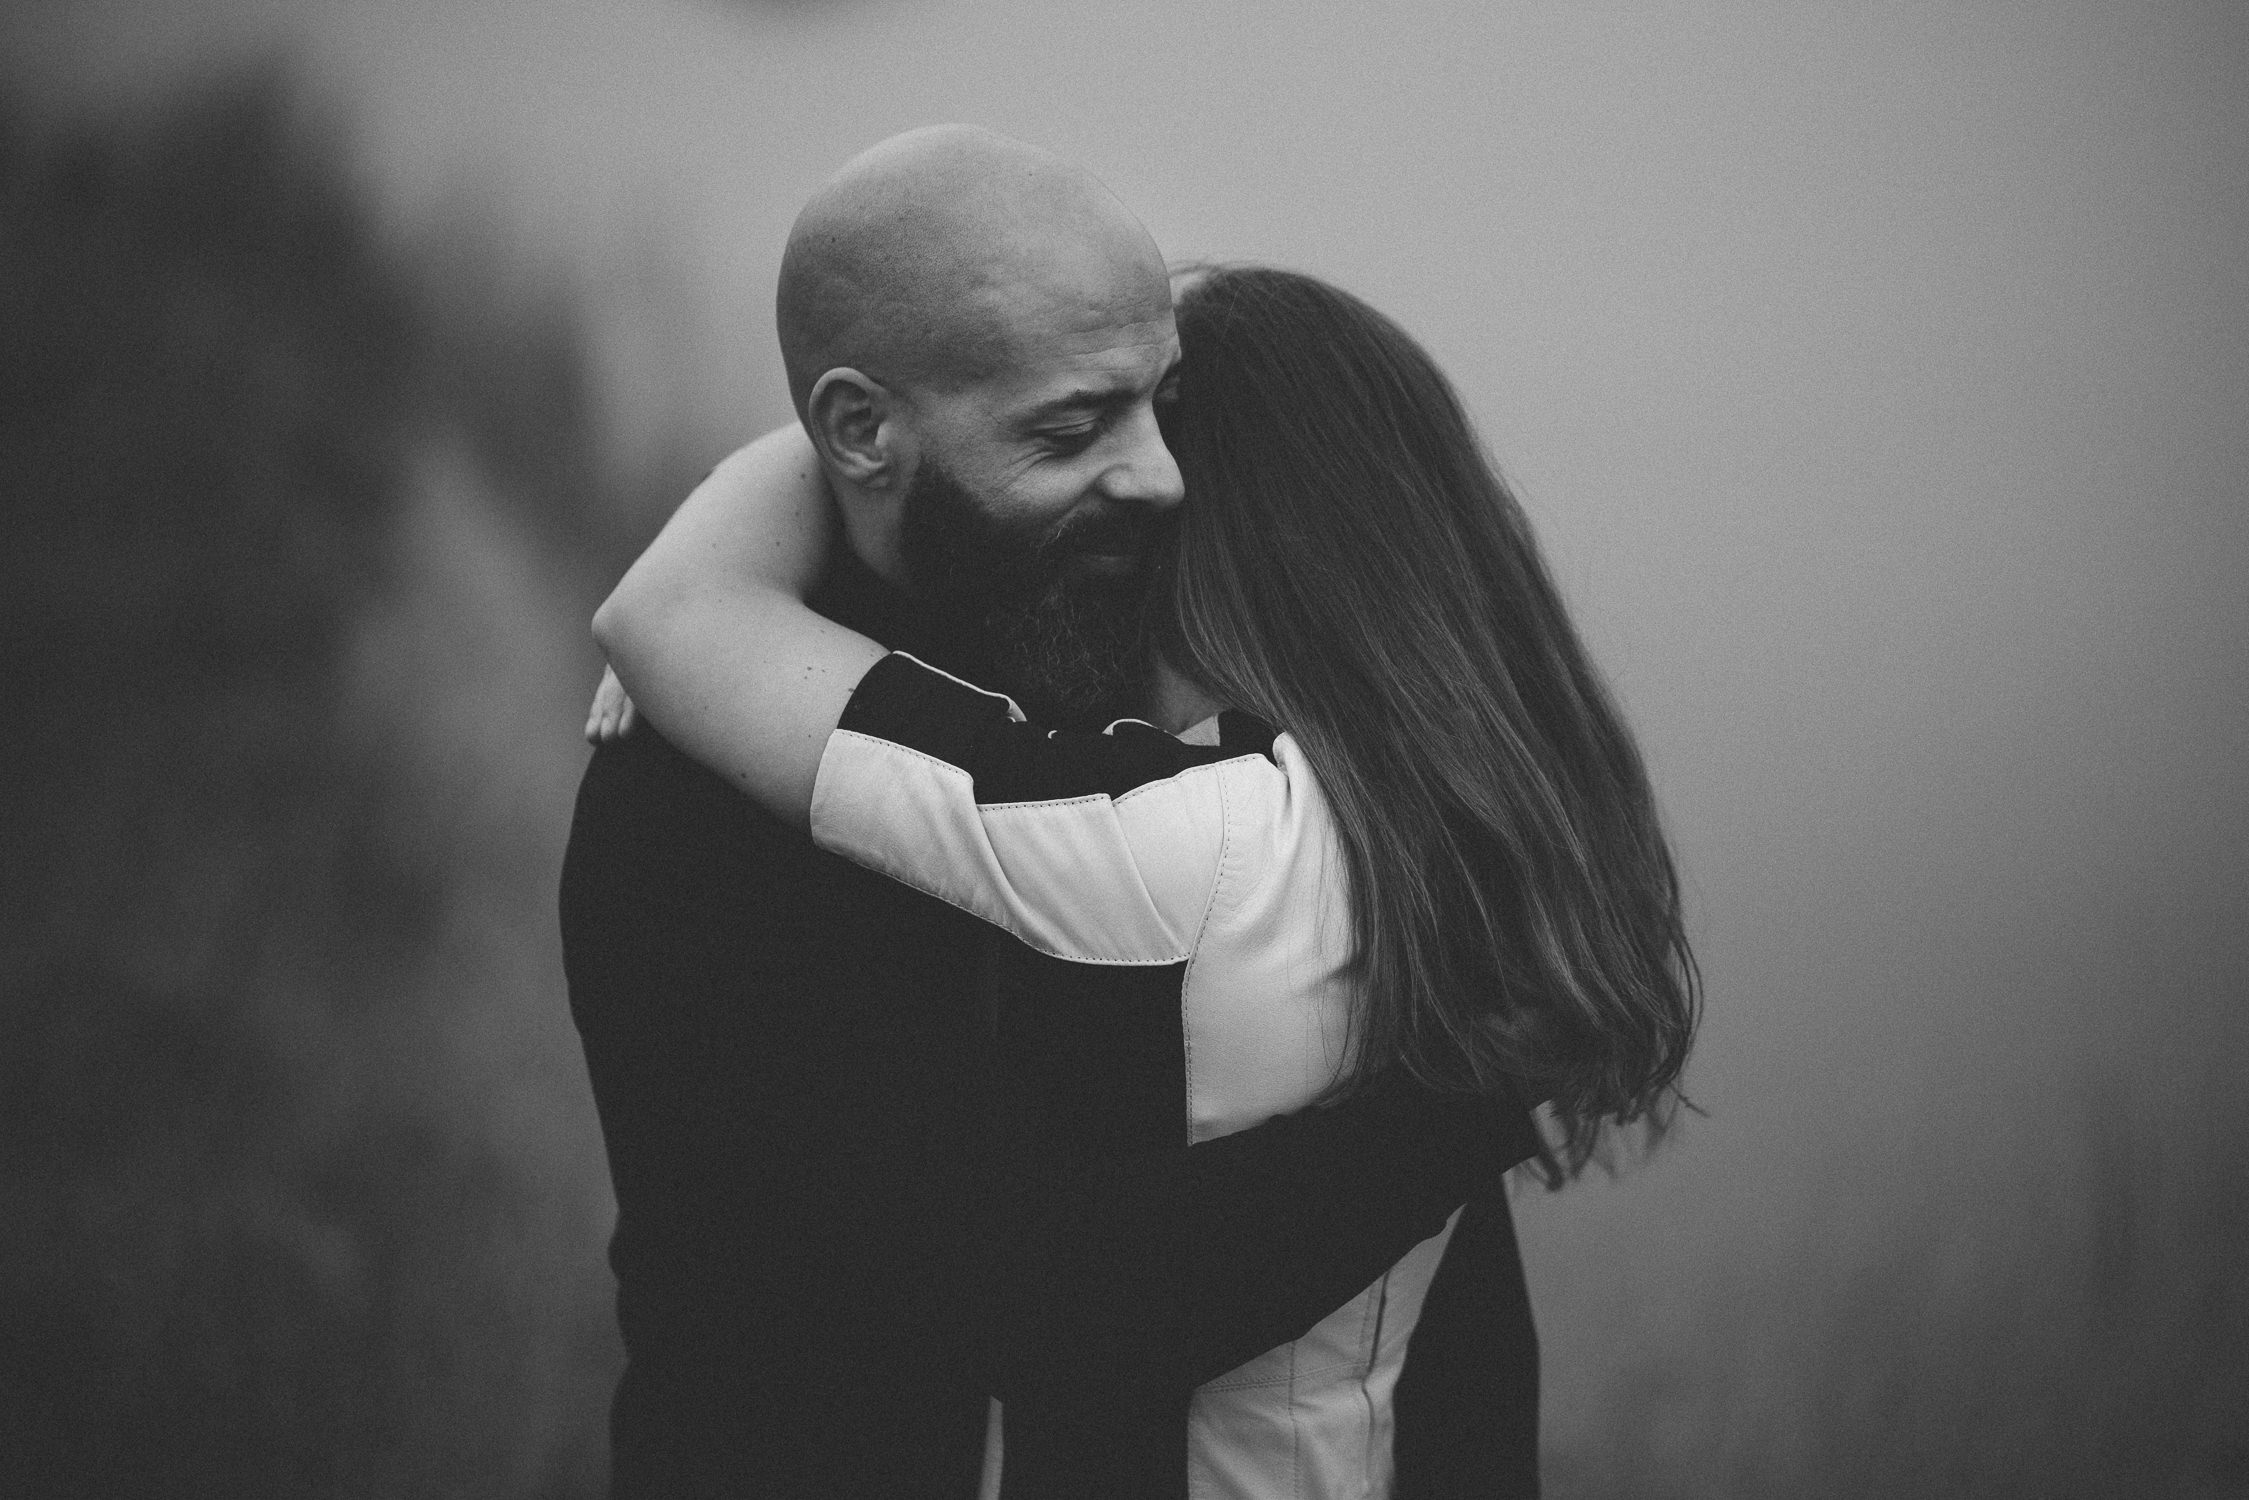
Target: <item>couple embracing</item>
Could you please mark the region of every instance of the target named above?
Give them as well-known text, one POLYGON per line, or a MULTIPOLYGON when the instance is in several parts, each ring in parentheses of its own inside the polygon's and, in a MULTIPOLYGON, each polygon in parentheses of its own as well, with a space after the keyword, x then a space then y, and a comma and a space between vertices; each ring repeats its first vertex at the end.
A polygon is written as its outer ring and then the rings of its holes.
POLYGON ((594 628, 623 687, 605 681, 562 885, 564 955, 620 1206, 611 1252, 628 1363, 612 1408, 615 1495, 1253 1499, 1536 1494, 1537 1352, 1504 1186, 1518 1165, 1563 1183, 1622 1125, 1658 1132, 1672 1113, 1697 1007, 1675 876, 1638 754, 1572 628, 1521 511, 1491 469, 1447 380, 1399 327, 1348 294, 1299 274, 1230 266, 1170 273, 1145 230, 1098 182, 1034 149, 965 127, 897 136, 849 163, 798 217, 782 264, 777 323, 799 424, 744 447, 698 487, 600 611, 594 628))

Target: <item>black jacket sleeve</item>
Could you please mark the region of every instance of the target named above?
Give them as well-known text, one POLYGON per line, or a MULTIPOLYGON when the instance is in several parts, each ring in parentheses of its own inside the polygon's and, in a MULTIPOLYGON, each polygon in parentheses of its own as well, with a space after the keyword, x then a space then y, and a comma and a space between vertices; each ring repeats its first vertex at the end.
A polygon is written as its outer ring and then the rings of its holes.
POLYGON ((1335 1106, 1309 1108, 1178 1152, 1102 1159, 1055 1143, 1032 1122, 995 1103, 991 1166, 975 1222, 986 1380, 1003 1402, 1088 1411, 1164 1402, 1296 1336, 1360 1292, 1470 1199, 1504 1194, 1504 1174, 1537 1146, 1525 1111, 1504 1101, 1438 1097, 1400 1082, 1371 1087, 1335 1106))

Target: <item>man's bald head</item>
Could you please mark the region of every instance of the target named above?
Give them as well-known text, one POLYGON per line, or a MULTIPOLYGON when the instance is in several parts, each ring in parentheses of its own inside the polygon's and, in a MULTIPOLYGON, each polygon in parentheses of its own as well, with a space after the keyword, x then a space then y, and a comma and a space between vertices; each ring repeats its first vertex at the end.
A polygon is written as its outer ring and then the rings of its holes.
POLYGON ((959 388, 1005 372, 1031 336, 1045 341, 1169 314, 1165 264, 1147 231, 1097 179, 1038 149, 976 127, 945 124, 895 135, 852 160, 810 200, 795 222, 784 256, 777 298, 777 324, 792 397, 802 418, 815 383, 829 370, 848 367, 899 391, 959 388))

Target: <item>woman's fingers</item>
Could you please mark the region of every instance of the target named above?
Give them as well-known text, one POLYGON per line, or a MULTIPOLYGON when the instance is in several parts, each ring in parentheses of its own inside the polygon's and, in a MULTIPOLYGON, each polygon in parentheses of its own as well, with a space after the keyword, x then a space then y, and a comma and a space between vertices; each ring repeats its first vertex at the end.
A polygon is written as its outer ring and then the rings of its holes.
POLYGON ((636 718, 635 708, 612 669, 605 667, 602 679, 594 695, 584 733, 589 742, 598 744, 609 741, 629 732, 636 718))

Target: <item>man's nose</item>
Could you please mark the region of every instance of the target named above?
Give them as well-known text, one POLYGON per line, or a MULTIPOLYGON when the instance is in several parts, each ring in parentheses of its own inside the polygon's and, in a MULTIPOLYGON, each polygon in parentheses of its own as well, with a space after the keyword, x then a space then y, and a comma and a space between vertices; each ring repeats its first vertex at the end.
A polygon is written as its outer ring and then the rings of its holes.
POLYGON ((1124 440, 1118 459, 1102 476, 1101 492, 1116 502, 1142 504, 1161 510, 1178 505, 1184 498, 1184 485, 1176 462, 1164 443, 1152 408, 1144 407, 1129 419, 1120 435, 1124 440))

